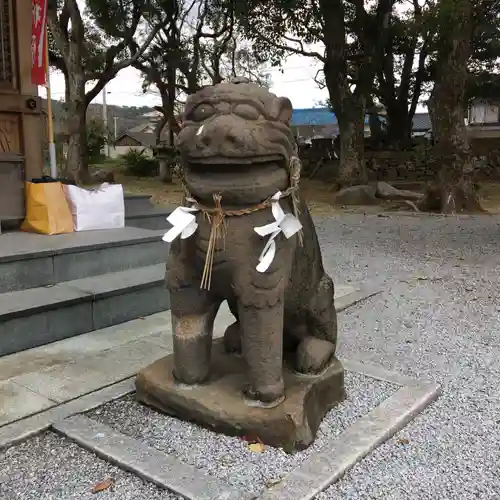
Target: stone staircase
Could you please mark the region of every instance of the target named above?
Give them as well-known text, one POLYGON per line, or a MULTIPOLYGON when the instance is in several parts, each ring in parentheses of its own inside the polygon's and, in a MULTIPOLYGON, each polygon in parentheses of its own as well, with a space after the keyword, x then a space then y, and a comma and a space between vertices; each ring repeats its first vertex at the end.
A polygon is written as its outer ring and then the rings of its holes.
MULTIPOLYGON (((169 297, 164 285, 165 260, 168 250, 167 245, 161 240, 164 230, 141 229, 135 226, 116 230, 83 232, 54 236, 47 236, 18 232, 8 232, 0 235, 0 356, 13 353, 124 322, 169 309, 169 297)), ((156 213, 147 218, 140 205, 147 198, 142 197, 132 200, 139 206, 134 215, 143 214, 142 221, 159 224, 161 218, 166 226, 165 214, 160 217, 156 213)))

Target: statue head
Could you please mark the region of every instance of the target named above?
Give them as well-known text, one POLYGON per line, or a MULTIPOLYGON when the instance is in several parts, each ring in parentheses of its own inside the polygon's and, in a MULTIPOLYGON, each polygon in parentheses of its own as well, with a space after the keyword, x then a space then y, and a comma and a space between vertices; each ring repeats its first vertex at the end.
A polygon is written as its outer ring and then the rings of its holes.
POLYGON ((258 203, 277 191, 286 189, 289 184, 288 165, 296 147, 290 124, 293 109, 289 98, 278 97, 265 88, 250 82, 244 78, 237 78, 232 81, 206 87, 187 98, 182 121, 182 128, 177 137, 186 183, 192 195, 202 200, 211 200, 213 193, 220 193, 224 202, 237 205, 258 203))

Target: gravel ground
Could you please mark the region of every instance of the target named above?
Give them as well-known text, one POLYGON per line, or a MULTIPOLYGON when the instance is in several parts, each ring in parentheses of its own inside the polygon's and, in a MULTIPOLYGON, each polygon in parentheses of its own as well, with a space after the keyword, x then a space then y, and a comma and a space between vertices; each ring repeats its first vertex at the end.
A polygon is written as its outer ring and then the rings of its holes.
MULTIPOLYGON (((500 268, 500 217, 465 217, 340 215, 316 221, 326 267, 338 283, 363 284, 377 282, 387 284, 387 291, 339 315, 340 339, 339 354, 343 357, 380 365, 407 375, 427 378, 441 383, 444 391, 440 398, 393 439, 378 448, 337 483, 318 496, 316 500, 374 499, 395 500, 445 500, 500 499, 500 299, 498 279, 500 268)), ((146 441, 231 482, 258 491, 296 465, 315 448, 290 458, 267 447, 263 453, 249 452, 242 441, 220 436, 213 440, 212 433, 171 419, 167 422, 150 410, 138 408, 127 400, 106 407, 96 418, 107 421, 129 435, 142 434, 146 441), (151 420, 145 423, 146 412, 151 420)), ((118 479, 117 486, 123 493, 108 496, 117 500, 173 498, 106 464, 64 440, 50 434, 29 441, 0 455, 0 498, 8 500, 53 499, 86 499, 92 485, 110 475, 118 479)), ((317 447, 390 394, 394 388, 364 377, 348 375, 347 382, 351 397, 336 416, 333 411, 322 427, 317 447)))
POLYGON ((75 444, 53 433, 48 432, 0 452, 0 500, 96 500, 159 500, 182 500, 181 498, 158 488, 101 460, 94 455, 80 448, 75 444), (91 492, 94 486, 111 478, 114 480, 114 487, 101 492, 97 495, 91 492))
POLYGON ((348 216, 318 221, 318 229, 324 249, 327 268, 339 282, 363 283, 373 279, 390 284, 389 291, 345 312, 340 319, 341 343, 339 350, 341 356, 381 365, 408 375, 427 378, 443 384, 443 396, 399 434, 360 463, 340 481, 318 496, 316 500, 377 499, 391 500, 500 499, 500 287, 498 279, 500 271, 500 219, 496 217, 404 217, 348 216), (401 437, 408 438, 408 445, 401 445, 401 437))
POLYGON ((89 417, 104 423, 128 435, 139 439, 156 448, 242 489, 258 493, 277 481, 360 417, 379 404, 397 390, 397 386, 356 374, 346 373, 346 389, 348 393, 348 399, 327 415, 321 424, 315 444, 303 452, 290 455, 278 449, 266 446, 262 453, 251 451, 245 441, 212 432, 192 424, 163 415, 136 402, 132 396, 108 404, 87 414, 89 417))

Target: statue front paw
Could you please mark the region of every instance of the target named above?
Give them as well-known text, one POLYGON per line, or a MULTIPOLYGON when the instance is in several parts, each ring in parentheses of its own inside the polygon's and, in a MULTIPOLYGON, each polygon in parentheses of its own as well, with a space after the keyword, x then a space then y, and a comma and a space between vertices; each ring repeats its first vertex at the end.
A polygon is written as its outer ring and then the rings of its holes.
POLYGON ((270 385, 263 385, 259 387, 246 386, 243 392, 249 406, 255 406, 269 408, 279 405, 284 399, 284 381, 280 380, 278 383, 270 385))

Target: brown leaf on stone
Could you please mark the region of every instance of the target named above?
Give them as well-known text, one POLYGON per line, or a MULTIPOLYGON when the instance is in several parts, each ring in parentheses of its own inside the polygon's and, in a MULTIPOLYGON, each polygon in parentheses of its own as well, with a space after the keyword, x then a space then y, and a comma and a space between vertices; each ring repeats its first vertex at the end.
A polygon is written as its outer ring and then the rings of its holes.
POLYGON ((114 482, 113 478, 108 478, 94 485, 91 491, 94 494, 104 491, 113 487, 114 486, 114 482))
POLYGON ((409 444, 409 440, 406 438, 400 438, 399 440, 398 438, 398 443, 402 445, 407 445, 409 444))

